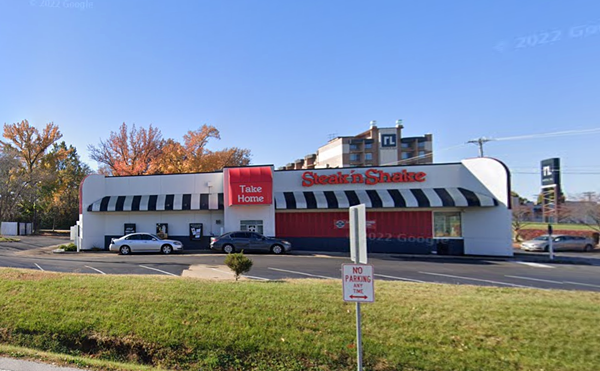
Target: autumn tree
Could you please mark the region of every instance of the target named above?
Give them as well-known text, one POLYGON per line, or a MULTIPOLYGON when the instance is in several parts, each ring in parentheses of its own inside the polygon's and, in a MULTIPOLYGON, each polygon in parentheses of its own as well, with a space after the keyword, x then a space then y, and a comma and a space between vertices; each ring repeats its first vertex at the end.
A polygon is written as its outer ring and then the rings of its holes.
POLYGON ((79 187, 84 178, 92 172, 89 166, 81 161, 74 146, 68 146, 64 141, 59 144, 54 144, 50 153, 55 161, 51 167, 55 169, 56 175, 54 181, 45 185, 42 189, 41 201, 42 199, 46 211, 42 218, 41 223, 44 227, 53 229, 58 228, 65 229, 75 224, 79 216, 79 187), (58 155, 66 152, 66 156, 58 155))
POLYGON ((222 169, 227 166, 246 166, 250 164, 250 151, 247 149, 241 149, 236 147, 215 151, 208 149, 208 144, 211 139, 220 139, 220 133, 214 126, 204 125, 196 131, 188 131, 184 138, 183 145, 170 139, 163 149, 163 155, 159 158, 155 164, 155 172, 164 174, 171 173, 188 173, 217 171, 222 169))
POLYGON ((91 145, 87 146, 92 159, 105 166, 110 175, 122 176, 125 175, 143 175, 152 173, 150 170, 154 161, 161 156, 164 143, 161 132, 150 125, 147 130, 144 128, 136 129, 134 124, 129 131, 127 126, 124 122, 117 133, 111 132, 109 139, 105 141, 101 140, 98 147, 91 145))
POLYGON ((17 220, 18 214, 18 208, 19 201, 26 185, 22 182, 19 179, 18 171, 20 164, 15 155, 10 153, 10 151, 4 152, 0 152, 0 221, 13 220, 17 220))
POLYGON ((9 189, 5 190, 13 199, 19 210, 21 220, 34 222, 34 228, 38 228, 36 215, 38 210, 43 211, 38 205, 41 189, 55 178, 56 174, 52 166, 56 161, 66 157, 66 152, 62 151, 49 153, 49 148, 62 137, 58 127, 53 123, 48 123, 41 132, 35 127, 30 125, 26 119, 19 123, 9 124, 4 124, 3 136, 6 140, 0 140, 0 149, 6 161, 13 161, 15 166, 10 173, 8 184, 9 189))
POLYGON ((92 158, 100 163, 99 172, 108 175, 138 175, 207 172, 220 170, 226 166, 247 166, 250 162, 250 150, 235 147, 214 151, 208 148, 209 140, 214 139, 220 139, 219 131, 213 126, 205 125, 194 131, 190 130, 184 137, 183 144, 171 139, 163 140, 159 130, 151 126, 147 131, 143 128, 138 131, 134 127, 128 132, 126 124, 122 124, 119 133, 112 133, 107 141, 102 141, 98 147, 88 146, 92 158))

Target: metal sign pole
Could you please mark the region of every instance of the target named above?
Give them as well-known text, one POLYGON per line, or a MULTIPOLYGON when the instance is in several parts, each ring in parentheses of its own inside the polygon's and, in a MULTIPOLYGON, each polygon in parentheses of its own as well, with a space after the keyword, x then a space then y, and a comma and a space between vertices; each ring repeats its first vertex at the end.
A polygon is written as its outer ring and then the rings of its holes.
MULTIPOLYGON (((356 302, 356 327, 357 349, 357 371, 363 371, 362 362, 362 342, 361 319, 361 306, 360 302, 356 302)), ((354 248, 354 263, 358 264, 360 260, 359 245, 360 245, 358 235, 359 237, 359 213, 355 211, 354 215, 354 225, 355 227, 353 232, 356 233, 356 242, 354 248)))
POLYGON ((362 342, 361 319, 361 304, 360 302, 356 302, 356 319, 357 327, 356 331, 357 341, 357 369, 358 371, 362 371, 363 370, 362 363, 362 342))
POLYGON ((554 258, 553 243, 553 239, 552 235, 553 231, 551 224, 548 224, 548 233, 549 251, 549 256, 550 260, 553 260, 554 258))

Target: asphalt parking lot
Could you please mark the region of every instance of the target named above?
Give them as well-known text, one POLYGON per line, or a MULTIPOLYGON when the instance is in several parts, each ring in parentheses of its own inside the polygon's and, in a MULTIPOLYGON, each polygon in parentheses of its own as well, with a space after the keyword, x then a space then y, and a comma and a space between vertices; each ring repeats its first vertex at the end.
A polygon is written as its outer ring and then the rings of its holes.
MULTIPOLYGON (((418 283, 425 282, 523 288, 600 291, 600 250, 589 253, 558 253, 555 261, 550 261, 545 253, 529 253, 517 251, 514 258, 426 256, 390 254, 369 254, 369 264, 374 265, 375 277, 379 280, 401 281, 418 283)), ((68 273, 128 275, 134 274, 194 277, 213 279, 233 279, 233 275, 224 264, 224 254, 208 251, 192 251, 166 256, 158 254, 136 254, 125 256, 107 252, 52 253, 58 245, 68 243, 68 239, 44 236, 22 237, 20 242, 0 242, 0 266, 68 273)), ((341 264, 350 263, 349 256, 344 254, 330 254, 303 252, 294 252, 287 255, 254 254, 249 255, 255 264, 245 279, 264 280, 306 279, 341 279, 341 264)))

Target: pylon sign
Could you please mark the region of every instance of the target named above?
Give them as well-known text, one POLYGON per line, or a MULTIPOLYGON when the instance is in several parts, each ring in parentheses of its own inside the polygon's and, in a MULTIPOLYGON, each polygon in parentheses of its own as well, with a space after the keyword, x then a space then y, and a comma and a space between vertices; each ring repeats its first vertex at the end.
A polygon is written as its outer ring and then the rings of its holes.
POLYGON ((560 158, 552 158, 541 161, 541 181, 542 209, 543 217, 545 222, 558 222, 558 211, 560 200, 561 191, 560 182, 560 158))
POLYGON ((560 186, 560 158, 552 158, 551 159, 541 160, 541 179, 542 187, 549 186, 560 186))

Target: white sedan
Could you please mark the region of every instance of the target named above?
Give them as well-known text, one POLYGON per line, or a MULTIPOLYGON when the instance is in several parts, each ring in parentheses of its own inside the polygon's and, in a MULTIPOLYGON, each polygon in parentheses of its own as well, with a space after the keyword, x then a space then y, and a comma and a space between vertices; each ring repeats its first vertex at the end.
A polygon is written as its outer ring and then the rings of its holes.
POLYGON ((128 255, 134 252, 160 252, 164 254, 170 254, 173 252, 183 250, 183 245, 180 241, 174 240, 162 239, 155 235, 148 233, 132 233, 116 239, 112 239, 109 248, 110 251, 118 252, 123 255, 128 255))

